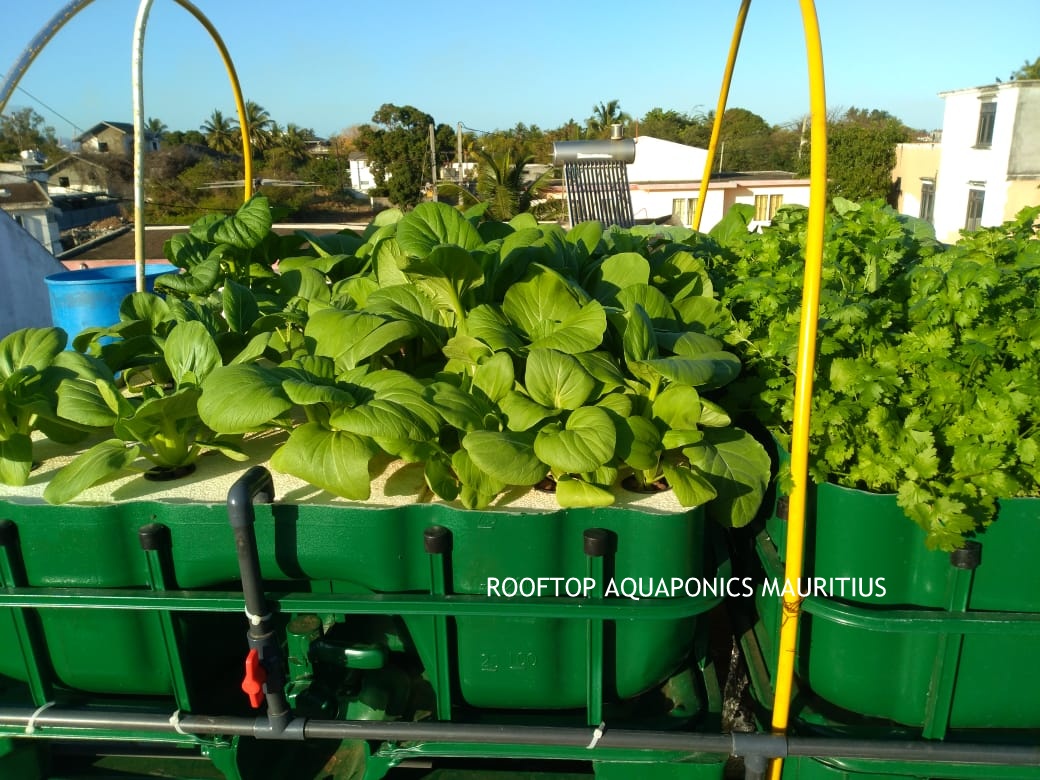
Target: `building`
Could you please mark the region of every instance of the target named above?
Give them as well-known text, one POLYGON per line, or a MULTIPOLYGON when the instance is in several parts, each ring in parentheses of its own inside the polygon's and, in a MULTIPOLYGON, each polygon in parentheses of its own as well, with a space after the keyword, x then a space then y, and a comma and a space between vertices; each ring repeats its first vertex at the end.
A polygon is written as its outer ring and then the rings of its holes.
POLYGON ((351 151, 348 155, 348 164, 351 180, 351 188, 366 194, 372 189, 376 187, 376 183, 374 175, 368 165, 367 156, 363 153, 356 151, 351 151))
MULTIPOLYGON (((633 139, 636 145, 635 160, 626 167, 634 218, 637 223, 664 222, 691 227, 696 210, 702 176, 707 158, 707 150, 648 136, 640 136, 633 139)), ((749 225, 752 229, 768 224, 778 208, 783 205, 809 205, 809 181, 786 172, 766 171, 762 172, 719 173, 711 177, 702 214, 700 229, 706 232, 718 222, 734 204, 746 204, 755 207, 755 220, 749 225)))
POLYGON ((99 163, 78 155, 68 155, 45 169, 48 176, 48 185, 52 195, 75 193, 90 193, 107 195, 111 191, 110 182, 112 175, 109 169, 99 163))
MULTIPOLYGON (((83 152, 92 152, 106 154, 115 154, 131 156, 133 148, 133 125, 125 122, 112 122, 102 121, 73 139, 80 147, 83 152)), ((158 140, 153 138, 152 142, 157 149, 158 140)))
POLYGON ((1040 80, 1024 80, 942 92, 945 104, 941 141, 900 145, 893 177, 898 187, 898 208, 901 213, 925 219, 934 225, 937 239, 947 242, 957 241, 960 231, 998 225, 1014 217, 1022 208, 1040 203, 1040 80))
POLYGON ((37 180, 24 180, 19 182, 7 182, 0 185, 0 208, 51 254, 61 251, 58 222, 59 210, 53 203, 44 186, 37 180))

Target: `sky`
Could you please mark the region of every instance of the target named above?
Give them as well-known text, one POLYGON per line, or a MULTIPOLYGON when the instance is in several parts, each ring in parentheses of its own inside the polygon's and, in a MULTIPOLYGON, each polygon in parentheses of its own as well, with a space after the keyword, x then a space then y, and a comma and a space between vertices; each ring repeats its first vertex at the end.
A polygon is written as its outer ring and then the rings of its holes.
MULTIPOLYGON (((352 2, 345 0, 193 0, 226 43, 246 99, 260 103, 281 126, 292 122, 325 137, 369 120, 381 104, 413 105, 441 122, 486 132, 522 123, 548 129, 590 117, 596 104, 614 99, 635 119, 656 107, 694 114, 715 109, 740 2, 713 0, 529 0, 466 5, 399 0, 352 2)), ((944 105, 938 92, 990 84, 1040 56, 1035 21, 1022 11, 1036 0, 922 0, 817 0, 829 111, 854 107, 886 110, 918 130, 940 129, 944 105)), ((31 107, 63 138, 70 138, 102 121, 132 121, 131 61, 138 0, 92 0, 70 19, 38 54, 4 110, 31 107)), ((235 104, 224 65, 206 28, 175 0, 154 0, 147 23, 144 54, 145 116, 158 118, 172 130, 198 129, 216 108, 234 118, 235 104)), ((795 121, 808 112, 808 76, 800 5, 797 0, 754 0, 750 5, 727 106, 746 108, 776 125, 795 121)), ((26 46, 68 2, 64 0, 0 0, 0 71, 7 76, 26 46)))

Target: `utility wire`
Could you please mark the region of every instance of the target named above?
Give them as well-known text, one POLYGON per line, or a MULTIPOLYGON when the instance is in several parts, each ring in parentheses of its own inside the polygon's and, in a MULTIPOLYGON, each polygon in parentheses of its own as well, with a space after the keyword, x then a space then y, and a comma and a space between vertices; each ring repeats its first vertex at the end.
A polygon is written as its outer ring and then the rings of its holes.
POLYGON ((35 96, 30 93, 22 87, 18 85, 17 89, 42 106, 53 114, 69 124, 76 131, 78 135, 82 134, 82 129, 72 121, 35 96))

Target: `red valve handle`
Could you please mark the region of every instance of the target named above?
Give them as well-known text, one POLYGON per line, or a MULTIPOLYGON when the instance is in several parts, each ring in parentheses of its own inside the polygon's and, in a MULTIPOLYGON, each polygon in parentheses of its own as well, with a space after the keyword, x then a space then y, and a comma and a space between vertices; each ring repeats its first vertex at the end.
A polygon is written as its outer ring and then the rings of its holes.
POLYGON ((267 679, 266 671, 260 662, 258 650, 254 648, 250 650, 245 660, 245 676, 242 683, 241 688, 249 697, 250 703, 253 708, 260 708, 264 699, 263 687, 267 679))

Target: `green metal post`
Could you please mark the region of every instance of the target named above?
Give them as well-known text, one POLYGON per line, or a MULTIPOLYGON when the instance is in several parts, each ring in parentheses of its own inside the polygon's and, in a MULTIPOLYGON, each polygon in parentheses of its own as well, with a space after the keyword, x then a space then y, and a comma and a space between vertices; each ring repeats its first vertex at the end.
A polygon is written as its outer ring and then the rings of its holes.
MULTIPOLYGON (((589 725, 598 726, 602 721, 603 710, 604 658, 604 621, 600 619, 588 619, 587 624, 587 655, 586 664, 587 686, 587 721, 589 725)), ((602 599, 604 590, 604 559, 609 547, 609 532, 599 527, 584 531, 584 550, 586 557, 586 575, 593 583, 588 595, 598 600, 602 599)))
MULTIPOLYGON (((168 527, 159 523, 150 523, 140 528, 138 532, 140 545, 145 554, 147 566, 148 584, 153 591, 169 591, 174 585, 168 581, 166 573, 170 564, 171 536, 168 527)), ((157 615, 164 645, 174 696, 178 709, 185 712, 191 712, 189 687, 185 674, 185 669, 172 612, 160 610, 157 615)))
MULTIPOLYGON (((964 639, 964 633, 954 633, 955 629, 940 634, 930 685, 932 695, 927 699, 922 734, 926 739, 942 739, 946 736, 958 674, 960 658, 964 639)), ((962 616, 967 612, 976 570, 981 561, 981 545, 977 542, 968 541, 965 546, 951 553, 950 584, 948 590, 947 609, 950 613, 962 616)))
MULTIPOLYGON (((451 721, 451 658, 448 633, 448 619, 446 615, 436 615, 432 617, 434 628, 434 656, 436 684, 436 699, 437 719, 444 721, 451 721)), ((442 526, 435 525, 424 530, 424 548, 430 556, 430 593, 435 596, 445 596, 448 592, 448 583, 447 566, 452 544, 452 538, 450 530, 442 526)))
MULTIPOLYGON (((26 677, 33 703, 39 707, 52 700, 53 692, 52 684, 40 661, 47 656, 45 646, 34 625, 30 625, 28 616, 25 609, 11 608, 11 615, 26 673, 26 677)), ((9 519, 0 520, 0 586, 5 588, 26 587, 25 577, 19 554, 17 525, 9 519)))

